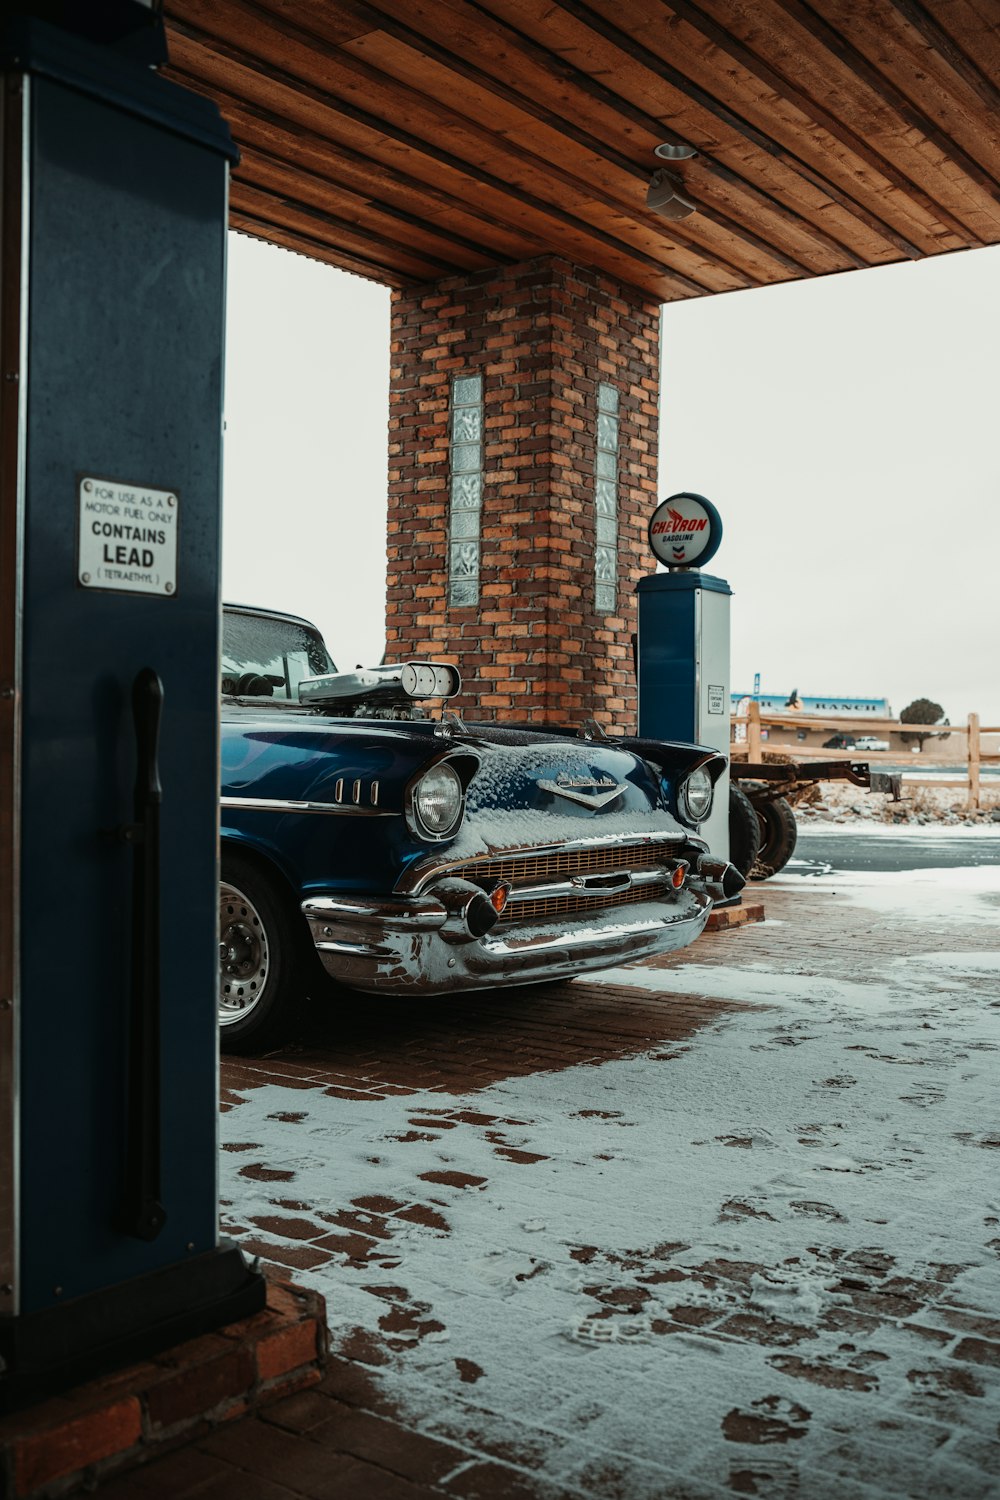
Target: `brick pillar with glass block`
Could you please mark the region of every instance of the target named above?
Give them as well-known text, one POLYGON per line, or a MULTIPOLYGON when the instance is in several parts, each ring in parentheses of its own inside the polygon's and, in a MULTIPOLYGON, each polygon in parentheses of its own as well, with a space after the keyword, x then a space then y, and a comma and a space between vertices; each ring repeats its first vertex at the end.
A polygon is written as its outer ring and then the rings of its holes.
POLYGON ((635 624, 634 583, 654 566, 645 546, 647 521, 656 504, 660 306, 598 273, 549 256, 516 266, 458 277, 393 294, 389 442, 387 660, 434 655, 459 665, 464 691, 451 705, 470 717, 579 723, 589 718, 634 733, 636 701, 631 642, 635 624))

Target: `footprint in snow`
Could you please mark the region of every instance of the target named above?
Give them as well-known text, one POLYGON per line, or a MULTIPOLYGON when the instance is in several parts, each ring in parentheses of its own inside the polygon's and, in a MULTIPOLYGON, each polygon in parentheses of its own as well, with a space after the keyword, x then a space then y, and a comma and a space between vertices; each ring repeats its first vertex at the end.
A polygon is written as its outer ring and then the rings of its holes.
POLYGON ((775 1143, 773 1138, 766 1130, 751 1130, 745 1133, 733 1133, 714 1137, 715 1142, 725 1146, 746 1149, 772 1149, 775 1143))
POLYGON ((824 1202, 809 1200, 793 1200, 789 1205, 793 1212, 802 1216, 819 1218, 832 1222, 847 1222, 846 1217, 833 1206, 824 1202))
POLYGON ((777 1395, 770 1395, 753 1402, 749 1408, 732 1408, 721 1423, 724 1438, 730 1442, 759 1445, 783 1443, 805 1437, 812 1413, 803 1406, 777 1395))
POLYGON ((646 1343, 651 1341, 656 1330, 653 1325, 654 1321, 647 1313, 620 1315, 588 1315, 574 1320, 566 1331, 567 1337, 577 1342, 593 1346, 599 1345, 629 1343, 646 1343))
POLYGON ((944 1089, 932 1084, 927 1084, 915 1088, 912 1092, 898 1096, 901 1102, 909 1103, 921 1108, 925 1108, 943 1102, 946 1096, 944 1089))
POLYGON ((551 1269, 550 1263, 527 1254, 510 1251, 491 1252, 471 1263, 470 1269, 478 1280, 487 1286, 504 1292, 508 1295, 513 1295, 523 1283, 545 1273, 551 1269))
MULTIPOLYGON (((756 1206, 753 1202, 737 1199, 731 1199, 723 1203, 717 1221, 721 1223, 738 1221, 753 1218, 764 1219, 775 1223, 774 1216, 761 1207, 756 1206)), ((762 1202, 767 1200, 758 1200, 762 1202)))

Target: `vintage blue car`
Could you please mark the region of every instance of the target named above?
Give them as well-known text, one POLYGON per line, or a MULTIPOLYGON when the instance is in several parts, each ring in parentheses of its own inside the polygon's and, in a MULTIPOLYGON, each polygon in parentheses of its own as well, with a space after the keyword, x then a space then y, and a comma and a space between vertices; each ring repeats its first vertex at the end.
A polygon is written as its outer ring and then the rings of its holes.
POLYGON ((464 721, 444 711, 433 716, 420 703, 446 700, 461 687, 455 668, 427 661, 338 673, 317 628, 296 616, 226 605, 223 630, 221 756, 220 1028, 224 1050, 254 1050, 274 1045, 293 1023, 300 1000, 332 979, 355 990, 416 997, 554 980, 686 946, 701 934, 715 901, 735 896, 744 882, 730 864, 712 858, 699 832, 725 761, 716 752, 690 745, 605 737, 599 729, 464 721))

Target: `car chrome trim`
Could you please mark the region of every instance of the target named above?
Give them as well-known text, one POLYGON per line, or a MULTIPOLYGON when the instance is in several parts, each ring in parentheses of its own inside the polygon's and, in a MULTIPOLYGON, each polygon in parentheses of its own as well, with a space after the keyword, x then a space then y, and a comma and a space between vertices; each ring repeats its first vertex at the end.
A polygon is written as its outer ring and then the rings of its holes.
POLYGON ((512 887, 508 897, 508 906, 514 908, 520 903, 542 900, 549 898, 555 899, 593 895, 615 894, 627 890, 647 890, 651 893, 661 889, 668 894, 671 889, 671 868, 665 865, 661 870, 647 871, 633 871, 623 870, 595 876, 573 876, 569 880, 512 887))
POLYGON ((270 947, 266 928, 253 904, 245 893, 225 880, 219 880, 219 955, 220 965, 218 1011, 219 1026, 224 1028, 245 1019, 257 1007, 267 991, 270 974, 270 947), (232 909, 238 906, 245 910, 238 914, 232 909))
POLYGON ((676 798, 678 814, 689 827, 698 828, 710 818, 714 807, 715 799, 715 790, 714 786, 710 789, 709 801, 706 811, 700 815, 696 817, 690 805, 688 786, 693 775, 704 770, 704 766, 694 766, 680 780, 677 785, 676 798))
POLYGON ((626 785, 613 783, 609 778, 603 781, 558 780, 540 779, 536 784, 539 789, 575 802, 596 810, 602 808, 618 798, 626 791, 626 785), (589 792, 582 790, 586 785, 595 789, 589 792))
MULTIPOLYGON (((355 808, 360 806, 362 798, 363 778, 355 778, 351 786, 351 802, 355 808)), ((344 803, 344 795, 345 781, 343 777, 339 777, 334 784, 334 801, 338 806, 344 803)), ((377 807, 379 799, 380 784, 377 779, 370 782, 369 795, 369 801, 372 807, 377 807)), ((318 807, 326 804, 314 804, 318 807)))
POLYGON ((644 884, 655 884, 663 879, 657 872, 633 873, 627 870, 589 875, 577 875, 572 877, 566 894, 574 894, 580 890, 597 894, 606 892, 612 893, 634 888, 644 884))
POLYGON ((525 922, 496 927, 481 937, 459 940, 445 903, 431 897, 385 903, 369 897, 316 897, 302 903, 319 959, 331 977, 356 989, 375 993, 430 995, 466 990, 494 982, 524 984, 565 977, 684 947, 701 934, 713 907, 711 895, 690 885, 666 898, 587 914, 569 930, 563 920, 525 922))
POLYGON ((311 621, 296 615, 268 608, 251 605, 246 605, 231 601, 224 600, 222 604, 223 610, 255 618, 264 616, 283 622, 301 625, 314 634, 318 634, 317 628, 311 621))
POLYGON ((255 811, 304 814, 344 815, 358 817, 394 817, 400 814, 375 806, 363 806, 352 803, 303 801, 290 799, 226 796, 220 797, 220 806, 224 809, 251 810, 255 811))
POLYGON ((443 751, 421 766, 405 786, 403 797, 403 811, 410 832, 423 843, 442 843, 454 839, 465 821, 468 787, 481 762, 479 755, 463 747, 443 751), (435 833, 426 829, 417 807, 416 794, 423 779, 431 770, 442 764, 448 764, 458 777, 462 788, 461 802, 456 820, 452 828, 444 833, 435 833))
MULTIPOLYGON (((539 930, 505 931, 495 939, 487 939, 484 945, 493 949, 495 955, 526 953, 550 953, 575 949, 579 945, 592 949, 600 948, 603 954, 608 930, 605 925, 593 925, 580 931, 568 932, 558 922, 551 931, 539 930)), ((633 913, 631 921, 624 923, 619 920, 619 909, 614 910, 611 931, 613 944, 626 943, 629 936, 639 939, 656 935, 663 927, 678 927, 689 923, 692 915, 685 903, 666 915, 649 913, 650 902, 642 915, 633 913)), ((703 916, 706 923, 713 904, 709 897, 700 892, 691 892, 690 896, 695 908, 695 916, 703 916)))
POLYGON ((405 924, 408 930, 434 930, 443 926, 448 914, 443 903, 434 899, 414 900, 386 900, 376 897, 343 896, 307 898, 300 906, 308 922, 322 924, 321 936, 333 936, 333 924, 344 919, 363 924, 379 924, 394 923, 405 924))
POLYGON ((542 844, 501 847, 480 854, 450 857, 430 856, 409 867, 398 880, 395 889, 398 894, 419 894, 435 878, 458 868, 470 869, 506 859, 526 859, 612 848, 623 853, 623 864, 628 851, 652 846, 660 848, 666 854, 673 848, 685 845, 695 845, 707 852, 708 844, 679 828, 677 832, 637 833, 601 835, 542 844))

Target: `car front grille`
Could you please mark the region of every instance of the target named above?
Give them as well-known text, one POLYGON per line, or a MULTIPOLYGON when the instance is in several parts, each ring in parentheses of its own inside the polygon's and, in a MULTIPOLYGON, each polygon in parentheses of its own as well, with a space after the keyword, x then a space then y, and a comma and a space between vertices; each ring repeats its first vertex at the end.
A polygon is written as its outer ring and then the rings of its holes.
POLYGON ((661 898, 672 893, 668 871, 679 851, 679 840, 625 844, 608 844, 539 851, 517 851, 450 866, 446 875, 475 883, 489 893, 500 881, 511 885, 511 896, 500 920, 505 924, 550 920, 661 898), (607 888, 585 882, 607 880, 607 888))
POLYGON ((577 875, 598 875, 621 870, 655 869, 669 850, 660 844, 645 843, 638 845, 591 846, 554 851, 526 852, 473 861, 449 868, 448 875, 491 886, 500 881, 508 881, 515 885, 533 885, 546 881, 562 880, 577 875))
POLYGON ((506 907, 500 918, 501 923, 519 923, 535 920, 552 920, 561 916, 587 912, 596 912, 619 906, 652 900, 671 890, 665 878, 661 887, 648 885, 616 892, 582 891, 578 894, 568 895, 537 896, 511 903, 506 907))

